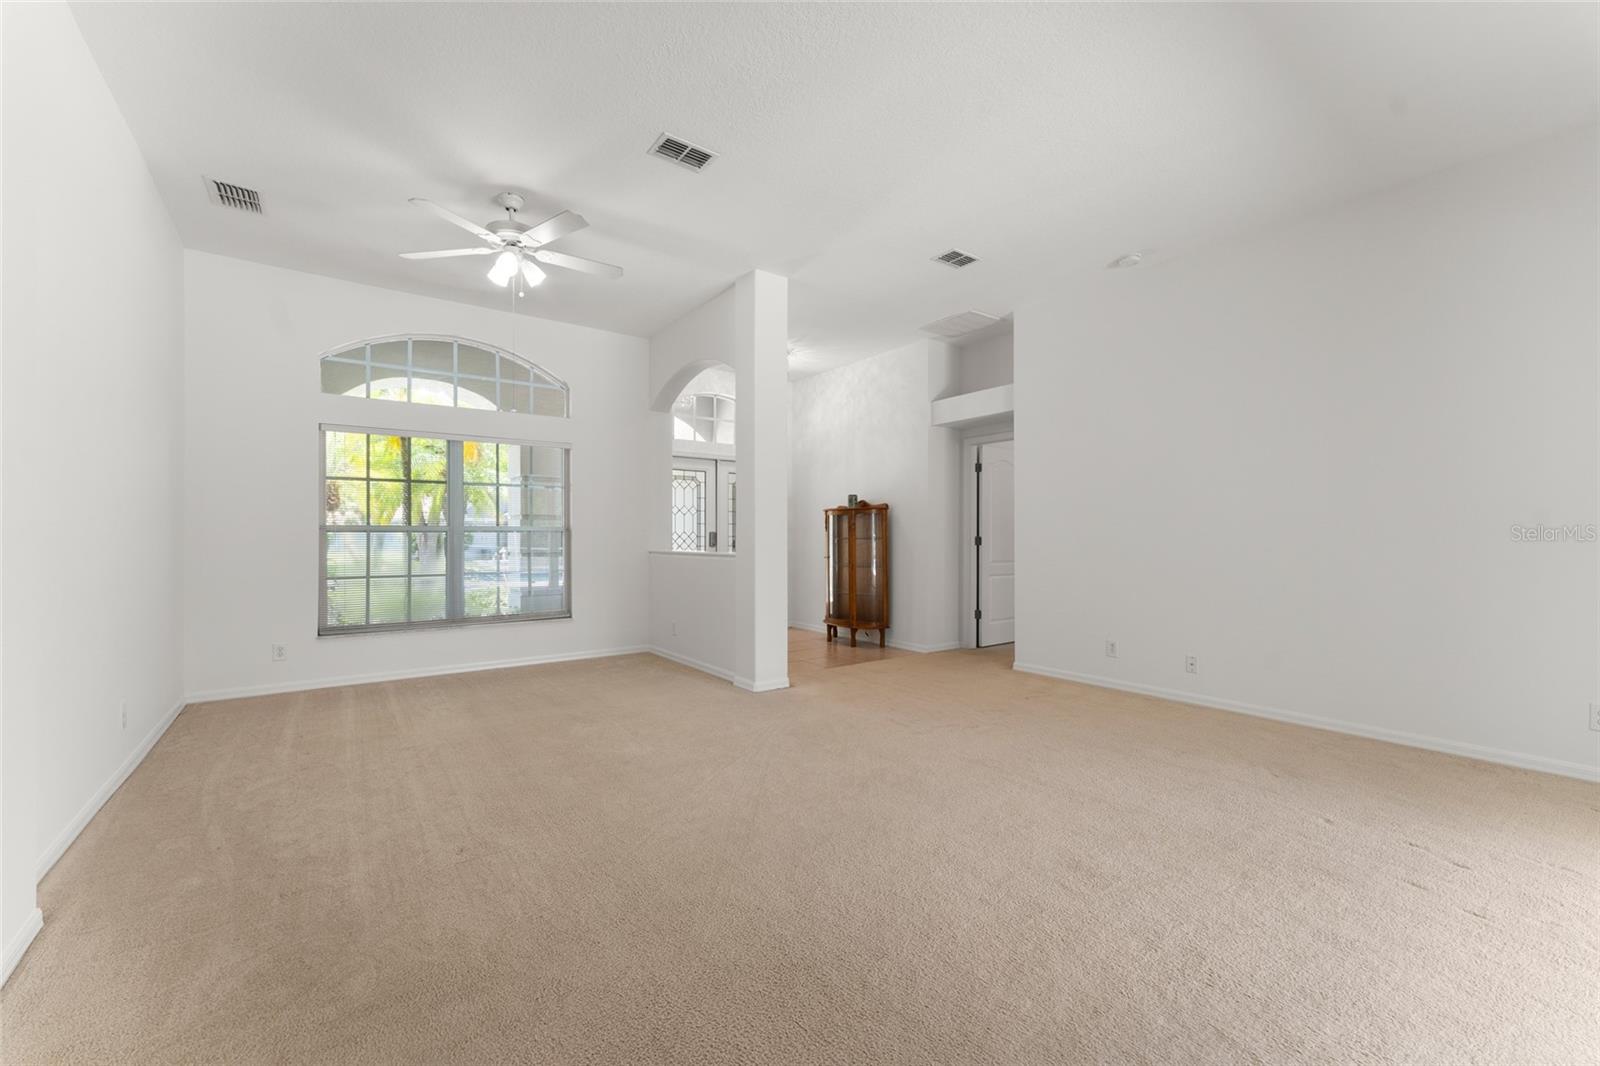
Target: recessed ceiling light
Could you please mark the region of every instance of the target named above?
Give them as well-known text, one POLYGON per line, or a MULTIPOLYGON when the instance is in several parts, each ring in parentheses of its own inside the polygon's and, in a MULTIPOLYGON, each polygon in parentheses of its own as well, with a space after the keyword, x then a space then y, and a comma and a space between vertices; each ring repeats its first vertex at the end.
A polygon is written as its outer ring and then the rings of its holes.
POLYGON ((1123 269, 1137 267, 1144 261, 1144 254, 1140 252, 1131 252, 1118 257, 1107 264, 1107 269, 1123 269))

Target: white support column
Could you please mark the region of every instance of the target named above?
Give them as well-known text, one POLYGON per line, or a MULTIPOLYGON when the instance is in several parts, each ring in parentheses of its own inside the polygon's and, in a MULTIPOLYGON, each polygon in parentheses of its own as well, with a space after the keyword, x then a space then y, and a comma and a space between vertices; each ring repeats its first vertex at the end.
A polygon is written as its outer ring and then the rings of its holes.
POLYGON ((787 339, 788 279, 759 270, 740 278, 734 286, 737 467, 738 471, 739 541, 736 562, 736 631, 735 684, 758 693, 787 687, 788 559, 788 404, 787 339))

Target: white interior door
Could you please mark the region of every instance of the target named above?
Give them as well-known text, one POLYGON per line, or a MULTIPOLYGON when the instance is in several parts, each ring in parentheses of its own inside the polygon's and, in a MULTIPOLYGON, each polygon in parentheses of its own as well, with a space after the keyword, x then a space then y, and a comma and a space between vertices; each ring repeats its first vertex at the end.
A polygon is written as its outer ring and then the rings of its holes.
POLYGON ((978 475, 978 598, 977 643, 981 648, 1015 641, 1014 480, 1014 441, 980 444, 978 451, 980 469, 978 475))

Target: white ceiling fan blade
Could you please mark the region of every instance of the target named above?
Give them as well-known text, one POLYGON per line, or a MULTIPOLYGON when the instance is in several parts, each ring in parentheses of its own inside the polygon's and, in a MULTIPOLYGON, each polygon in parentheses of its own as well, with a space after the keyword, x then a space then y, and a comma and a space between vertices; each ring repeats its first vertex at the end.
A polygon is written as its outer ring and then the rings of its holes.
POLYGON ((622 268, 585 258, 551 250, 540 249, 532 253, 534 258, 545 264, 598 276, 614 279, 622 277, 624 272, 622 268))
POLYGON ((410 202, 431 211, 443 219, 468 231, 485 240, 496 241, 495 235, 483 227, 464 218, 435 203, 424 198, 411 198, 410 202))
POLYGON ((528 230, 523 235, 523 239, 537 245, 548 244, 564 236, 587 227, 588 223, 582 216, 570 211, 563 211, 528 230))
POLYGON ((446 250, 400 253, 402 258, 417 260, 436 259, 453 257, 483 255, 490 254, 496 250, 487 246, 446 250))

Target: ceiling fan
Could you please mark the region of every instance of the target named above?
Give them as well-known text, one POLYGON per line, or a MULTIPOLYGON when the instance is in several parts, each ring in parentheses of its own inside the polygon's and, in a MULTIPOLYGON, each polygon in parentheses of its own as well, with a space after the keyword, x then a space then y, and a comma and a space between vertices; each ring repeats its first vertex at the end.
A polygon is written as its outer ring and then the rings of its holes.
POLYGON ((494 199, 506 212, 506 217, 478 225, 426 199, 412 197, 411 202, 472 233, 485 242, 484 246, 432 251, 400 253, 403 259, 433 259, 494 254, 495 259, 486 276, 502 289, 519 275, 528 286, 539 286, 547 277, 538 263, 616 280, 624 274, 622 268, 582 257, 548 249, 547 245, 589 225, 583 217, 571 211, 564 211, 534 226, 516 220, 516 214, 525 204, 524 198, 517 193, 503 192, 494 199))

